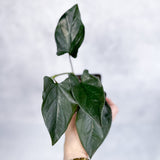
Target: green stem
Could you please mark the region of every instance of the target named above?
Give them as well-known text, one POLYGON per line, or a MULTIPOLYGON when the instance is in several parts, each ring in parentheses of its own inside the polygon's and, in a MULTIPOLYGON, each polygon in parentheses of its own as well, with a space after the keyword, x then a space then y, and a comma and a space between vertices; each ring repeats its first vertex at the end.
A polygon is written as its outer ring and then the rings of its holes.
POLYGON ((71 56, 69 54, 69 60, 71 67, 72 73, 74 73, 72 62, 71 60, 71 56))
POLYGON ((55 77, 67 74, 71 74, 69 72, 65 72, 65 73, 58 74, 51 77, 53 79, 55 79, 55 77))

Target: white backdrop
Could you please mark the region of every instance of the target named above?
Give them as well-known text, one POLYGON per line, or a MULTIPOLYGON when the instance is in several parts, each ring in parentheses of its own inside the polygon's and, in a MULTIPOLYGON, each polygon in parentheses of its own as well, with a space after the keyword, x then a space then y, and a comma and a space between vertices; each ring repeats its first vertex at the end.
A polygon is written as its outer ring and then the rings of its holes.
POLYGON ((59 18, 62 14, 76 3, 78 2, 82 18, 86 28, 86 32, 85 39, 79 51, 78 58, 73 60, 75 72, 80 75, 84 69, 89 69, 90 73, 101 73, 104 87, 109 97, 119 106, 119 113, 116 119, 113 123, 109 134, 102 145, 93 156, 93 160, 159 160, 160 158, 160 145, 159 141, 160 137, 160 88, 159 84, 160 80, 160 0, 104 0, 94 1, 88 0, 82 1, 68 0, 16 0, 12 1, 8 0, 0 0, 0 156, 2 160, 63 160, 63 145, 64 137, 52 148, 49 135, 43 121, 41 114, 41 98, 43 83, 43 76, 47 75, 49 76, 63 72, 70 71, 68 56, 56 57, 56 45, 54 39, 54 31, 59 18))

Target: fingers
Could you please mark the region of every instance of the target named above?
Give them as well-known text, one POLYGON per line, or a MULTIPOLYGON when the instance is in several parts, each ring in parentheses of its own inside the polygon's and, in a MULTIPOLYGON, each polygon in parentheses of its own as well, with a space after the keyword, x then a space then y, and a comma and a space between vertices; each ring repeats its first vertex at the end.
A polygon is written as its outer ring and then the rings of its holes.
POLYGON ((110 107, 112 111, 112 119, 114 120, 118 112, 118 107, 110 100, 112 99, 106 98, 106 100, 110 107))

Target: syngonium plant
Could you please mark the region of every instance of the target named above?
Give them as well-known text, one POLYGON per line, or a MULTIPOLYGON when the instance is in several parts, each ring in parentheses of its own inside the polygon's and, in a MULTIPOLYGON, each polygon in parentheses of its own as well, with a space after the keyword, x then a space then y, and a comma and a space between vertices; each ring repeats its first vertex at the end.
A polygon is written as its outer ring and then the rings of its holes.
POLYGON ((76 58, 77 56, 78 50, 81 45, 83 41, 85 32, 85 28, 81 20, 80 12, 77 4, 71 8, 63 14, 58 23, 55 32, 55 39, 57 46, 57 55, 69 54, 69 59, 71 64, 72 72, 70 73, 62 73, 51 77, 45 76, 44 79, 44 85, 42 99, 43 97, 42 109, 42 113, 44 120, 46 126, 49 132, 53 145, 57 142, 66 130, 75 112, 77 112, 76 121, 76 128, 81 142, 84 148, 88 154, 90 158, 92 157, 95 152, 104 140, 108 133, 111 125, 112 119, 111 109, 105 99, 105 93, 100 79, 90 74, 89 74, 88 70, 84 70, 80 78, 77 77, 73 72, 73 67, 71 61, 71 57, 76 58), (64 74, 68 74, 68 78, 67 78, 59 84, 55 78, 64 74))

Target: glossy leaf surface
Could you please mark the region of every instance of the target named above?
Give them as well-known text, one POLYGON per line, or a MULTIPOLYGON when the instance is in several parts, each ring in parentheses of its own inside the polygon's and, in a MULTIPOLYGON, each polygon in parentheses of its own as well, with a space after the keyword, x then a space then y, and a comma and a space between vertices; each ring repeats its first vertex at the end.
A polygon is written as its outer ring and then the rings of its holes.
POLYGON ((101 114, 103 106, 104 106, 105 98, 103 87, 99 79, 94 76, 90 75, 87 70, 85 70, 81 78, 81 83, 75 75, 71 74, 70 74, 69 78, 71 82, 72 88, 72 93, 75 100, 78 104, 80 108, 92 118, 98 123, 101 124, 101 114))
POLYGON ((69 82, 69 79, 67 79, 61 83, 60 84, 56 83, 54 83, 52 79, 49 77, 44 77, 44 87, 43 94, 42 99, 43 97, 42 109, 42 113, 44 120, 46 126, 50 134, 50 136, 52 140, 52 145, 54 145, 66 130, 69 123, 77 107, 77 106, 72 96, 71 95, 71 90, 69 82))
POLYGON ((89 116, 81 109, 79 110, 77 114, 76 125, 78 134, 82 144, 89 156, 91 158, 95 152, 104 140, 108 133, 111 125, 112 120, 112 116, 110 107, 109 106, 106 102, 103 108, 101 117, 102 121, 102 125, 97 124, 96 121, 89 116))
POLYGON ((73 6, 73 7, 63 14, 63 15, 60 19, 56 28, 55 34, 55 38, 57 46, 57 55, 62 55, 66 53, 69 53, 72 57, 76 58, 78 50, 82 43, 84 38, 85 30, 83 23, 82 23, 80 14, 79 9, 77 4, 73 6))

